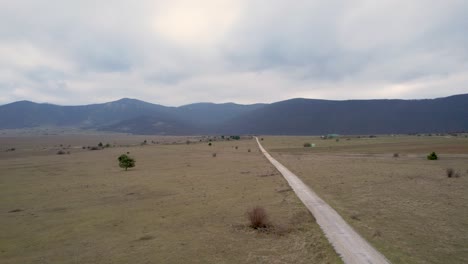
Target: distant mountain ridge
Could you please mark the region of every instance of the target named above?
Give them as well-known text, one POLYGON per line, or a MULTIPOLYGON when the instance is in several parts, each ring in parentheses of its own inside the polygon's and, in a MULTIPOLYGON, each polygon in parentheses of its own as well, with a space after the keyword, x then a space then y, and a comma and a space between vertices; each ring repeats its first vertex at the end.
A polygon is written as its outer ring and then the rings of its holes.
POLYGON ((240 133, 270 134, 295 135, 322 134, 332 133, 345 134, 377 134, 400 133, 446 132, 461 131, 468 131, 468 94, 433 99, 411 100, 356 100, 340 101, 305 99, 292 99, 271 104, 248 115, 238 117, 230 122, 228 129, 235 129, 240 133))
POLYGON ((139 134, 182 135, 205 134, 261 134, 284 135, 302 135, 336 133, 343 134, 371 134, 448 132, 468 131, 468 93, 435 99, 407 100, 351 100, 341 101, 310 99, 292 99, 269 104, 261 104, 243 105, 232 103, 217 104, 211 103, 198 103, 175 107, 171 107, 125 98, 109 103, 74 106, 62 106, 50 104, 40 104, 28 101, 20 101, 0 106, 0 129, 27 128, 42 126, 62 126, 139 134))

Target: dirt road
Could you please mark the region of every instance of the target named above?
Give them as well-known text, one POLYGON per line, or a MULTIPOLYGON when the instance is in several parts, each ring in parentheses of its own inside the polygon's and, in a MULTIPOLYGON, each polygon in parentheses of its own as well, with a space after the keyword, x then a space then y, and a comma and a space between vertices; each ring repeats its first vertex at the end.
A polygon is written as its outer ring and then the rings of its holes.
POLYGON ((338 213, 326 203, 313 191, 307 186, 294 174, 271 156, 262 146, 256 137, 259 148, 269 161, 274 165, 287 181, 296 194, 314 216, 328 239, 345 263, 349 264, 378 263, 391 263, 384 256, 370 245, 367 241, 354 231, 352 227, 348 225, 338 213))

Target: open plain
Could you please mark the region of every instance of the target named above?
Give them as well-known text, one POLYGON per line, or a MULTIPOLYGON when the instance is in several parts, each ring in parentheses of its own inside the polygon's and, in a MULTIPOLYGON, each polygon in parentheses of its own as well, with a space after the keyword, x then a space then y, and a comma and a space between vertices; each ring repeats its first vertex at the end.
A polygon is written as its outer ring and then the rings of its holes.
POLYGON ((0 263, 342 263, 327 241, 314 219, 291 191, 284 180, 265 159, 253 139, 230 141, 213 141, 209 147, 207 137, 160 137, 99 134, 95 135, 1 136, 0 166, 2 170, 0 177, 0 263), (274 227, 267 230, 254 230, 249 227, 246 212, 254 206, 264 206, 274 227), (136 167, 125 171, 118 166, 117 157, 126 152, 136 160, 136 167), (100 150, 89 150, 87 146, 95 146, 100 142, 111 146, 100 150), (60 150, 69 154, 57 155, 60 150))
POLYGON ((468 263, 468 139, 464 135, 456 136, 410 136, 342 137, 338 139, 322 139, 318 137, 264 137, 262 144, 272 156, 297 175, 363 236, 393 263, 468 263), (437 153, 439 160, 427 160, 426 156, 433 151, 437 153), (446 169, 453 168, 454 174, 449 179, 446 169), (304 143, 310 143, 315 147, 303 147, 304 143))

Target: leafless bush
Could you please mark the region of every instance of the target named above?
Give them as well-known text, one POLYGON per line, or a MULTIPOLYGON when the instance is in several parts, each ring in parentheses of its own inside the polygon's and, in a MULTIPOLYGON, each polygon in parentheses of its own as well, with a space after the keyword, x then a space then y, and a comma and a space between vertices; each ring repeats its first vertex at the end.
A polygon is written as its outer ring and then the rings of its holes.
POLYGON ((351 219, 359 221, 361 220, 359 214, 355 212, 356 213, 351 214, 351 219))
POLYGON ((267 228, 269 225, 267 213, 263 207, 256 206, 251 210, 247 212, 247 215, 250 222, 250 227, 256 229, 263 228, 267 228))
POLYGON ((95 146, 91 146, 89 149, 93 151, 94 150, 101 150, 102 148, 103 147, 95 146))
POLYGON ((375 230, 373 234, 373 237, 381 237, 382 235, 380 231, 381 230, 375 230))
POLYGON ((452 178, 450 177, 454 176, 454 172, 453 168, 447 168, 446 170, 446 174, 448 178, 452 178))

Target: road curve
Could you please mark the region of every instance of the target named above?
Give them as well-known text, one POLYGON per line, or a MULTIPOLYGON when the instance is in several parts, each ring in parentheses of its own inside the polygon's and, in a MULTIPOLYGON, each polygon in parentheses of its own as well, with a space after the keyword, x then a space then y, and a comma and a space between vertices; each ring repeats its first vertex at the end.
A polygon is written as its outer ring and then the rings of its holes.
POLYGON ((274 165, 287 181, 298 197, 315 217, 317 222, 336 251, 341 257, 346 264, 359 264, 370 263, 374 264, 387 263, 391 263, 383 255, 374 248, 351 227, 343 219, 337 212, 326 203, 313 191, 298 178, 297 176, 276 160, 262 147, 257 137, 255 137, 260 149, 267 159, 274 165))

